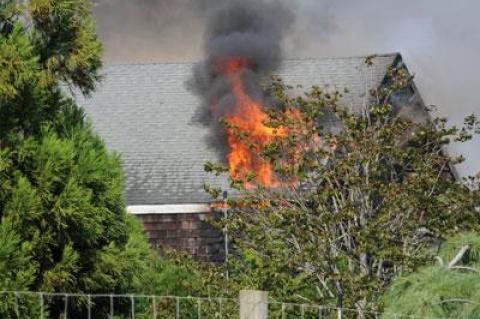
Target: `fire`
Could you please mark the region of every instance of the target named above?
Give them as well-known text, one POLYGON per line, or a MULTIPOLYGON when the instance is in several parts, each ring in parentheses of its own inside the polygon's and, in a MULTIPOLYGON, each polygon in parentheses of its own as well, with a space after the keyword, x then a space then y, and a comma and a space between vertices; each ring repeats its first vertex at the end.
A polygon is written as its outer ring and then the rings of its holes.
POLYGON ((229 164, 229 170, 233 179, 245 182, 245 187, 250 188, 254 186, 254 184, 266 187, 275 187, 280 186, 281 182, 275 173, 271 165, 259 156, 258 151, 264 146, 272 142, 277 138, 286 136, 288 133, 287 129, 282 127, 274 128, 264 125, 268 120, 268 116, 265 112, 262 103, 254 100, 247 93, 242 78, 242 71, 246 68, 251 67, 248 60, 243 58, 230 58, 217 61, 216 70, 219 74, 226 76, 232 89, 233 94, 236 100, 236 105, 232 108, 234 111, 224 118, 230 128, 227 131, 227 139, 229 150, 227 157, 229 164), (248 134, 248 138, 244 139, 240 138, 238 132, 248 134), (254 174, 253 180, 248 182, 248 175, 254 174))

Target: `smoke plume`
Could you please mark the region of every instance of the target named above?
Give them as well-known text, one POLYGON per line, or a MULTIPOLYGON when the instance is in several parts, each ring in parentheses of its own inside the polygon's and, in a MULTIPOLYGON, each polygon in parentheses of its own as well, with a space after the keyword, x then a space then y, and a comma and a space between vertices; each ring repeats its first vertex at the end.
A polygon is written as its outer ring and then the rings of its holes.
POLYGON ((282 40, 293 20, 293 16, 286 6, 281 4, 257 0, 230 0, 208 12, 206 30, 204 35, 205 47, 205 60, 195 66, 192 78, 188 85, 193 92, 201 97, 203 104, 194 120, 212 129, 212 136, 209 140, 212 146, 217 147, 225 143, 224 127, 218 120, 224 118, 239 110, 233 110, 238 104, 237 98, 233 92, 233 86, 223 69, 228 68, 240 68, 241 81, 248 96, 260 104, 264 104, 265 98, 258 83, 260 78, 276 69, 280 64, 282 56, 282 40))
MULTIPOLYGON (((372 0, 364 1, 342 0, 335 1, 321 0, 283 0, 295 17, 290 30, 283 35, 282 46, 287 57, 296 58, 327 56, 347 56, 398 51, 402 53, 410 70, 418 75, 415 81, 426 103, 437 105, 440 113, 458 124, 463 115, 479 111, 480 99, 476 93, 479 82, 478 77, 477 56, 480 51, 480 21, 477 16, 480 9, 480 2, 476 0, 453 1, 449 0, 372 0)), ((208 27, 211 12, 224 5, 225 0, 98 0, 95 10, 99 35, 104 43, 107 62, 132 62, 197 61, 203 59, 204 32, 208 27)), ((477 138, 457 149, 469 159, 462 169, 463 174, 474 173, 480 169, 477 159, 480 155, 479 142, 477 138)), ((281 25, 283 17, 272 12, 269 16, 281 25)), ((272 4, 279 1, 271 0, 272 4)))

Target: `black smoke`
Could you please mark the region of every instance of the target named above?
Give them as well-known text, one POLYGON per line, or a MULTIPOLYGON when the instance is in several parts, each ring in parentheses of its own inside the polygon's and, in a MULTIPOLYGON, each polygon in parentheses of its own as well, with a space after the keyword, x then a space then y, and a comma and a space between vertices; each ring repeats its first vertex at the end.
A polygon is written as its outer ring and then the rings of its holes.
MULTIPOLYGON (((210 145, 217 149, 226 142, 224 126, 218 121, 229 114, 235 104, 235 98, 232 93, 230 84, 224 75, 220 74, 217 69, 218 61, 233 58, 240 58, 248 61, 248 66, 243 70, 241 75, 246 91, 250 97, 259 102, 264 103, 266 99, 259 84, 260 80, 273 71, 280 65, 282 58, 282 41, 293 20, 293 13, 279 1, 245 0, 230 0, 216 6, 207 13, 207 24, 204 39, 205 60, 194 67, 192 79, 188 83, 188 88, 202 99, 202 106, 198 111, 193 121, 209 127, 212 133, 209 139, 210 145)), ((220 147, 221 151, 225 149, 220 147)))

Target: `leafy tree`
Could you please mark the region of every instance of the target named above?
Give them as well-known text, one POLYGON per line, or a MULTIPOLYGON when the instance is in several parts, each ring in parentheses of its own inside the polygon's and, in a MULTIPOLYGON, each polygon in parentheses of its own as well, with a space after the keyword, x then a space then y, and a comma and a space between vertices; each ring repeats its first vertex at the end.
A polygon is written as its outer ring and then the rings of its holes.
POLYGON ((398 278, 393 282, 392 286, 384 297, 385 303, 385 311, 383 317, 392 318, 398 313, 406 316, 425 317, 454 318, 480 318, 480 293, 478 288, 480 284, 480 237, 474 233, 464 233, 450 238, 443 244, 439 254, 437 264, 421 268, 416 272, 404 277, 398 278))
MULTIPOLYGON (((230 216, 221 226, 226 228, 237 252, 229 259, 230 285, 268 290, 274 298, 335 304, 358 309, 362 315, 367 310, 379 311, 382 306, 380 297, 395 276, 407 274, 430 262, 435 254, 432 247, 437 241, 461 230, 478 228, 478 210, 479 200, 478 181, 473 177, 462 182, 452 178, 451 167, 462 161, 463 157, 451 157, 444 150, 449 143, 466 141, 479 129, 478 120, 473 116, 466 117, 465 126, 460 128, 449 126, 443 118, 424 117, 420 122, 401 115, 393 102, 407 92, 412 79, 405 68, 389 68, 385 85, 371 90, 371 103, 360 112, 352 112, 340 105, 342 93, 325 91, 315 86, 303 96, 289 97, 290 88, 277 79, 269 90, 282 107, 268 109, 269 120, 264 124, 271 127, 282 127, 289 132, 287 137, 280 137, 263 146, 250 139, 248 132, 236 132, 237 128, 227 125, 227 129, 240 138, 273 167, 283 183, 281 187, 270 189, 259 186, 249 190, 241 186, 253 180, 232 180, 232 186, 238 189, 237 195, 229 199, 230 216), (325 124, 328 119, 335 121, 334 127, 325 124)), ((205 168, 220 173, 227 171, 221 166, 210 164, 205 168)), ((206 189, 213 195, 222 194, 219 189, 206 184, 206 189)), ((374 63, 374 59, 366 59, 368 65, 374 63)))

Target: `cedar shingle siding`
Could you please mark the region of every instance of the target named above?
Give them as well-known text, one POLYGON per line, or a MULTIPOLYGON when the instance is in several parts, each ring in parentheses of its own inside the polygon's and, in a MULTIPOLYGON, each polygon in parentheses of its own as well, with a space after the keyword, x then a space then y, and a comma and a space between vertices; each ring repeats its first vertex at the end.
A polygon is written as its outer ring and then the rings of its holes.
POLYGON ((148 214, 140 215, 143 222, 148 237, 152 246, 159 249, 166 248, 173 248, 187 252, 193 256, 196 260, 208 262, 222 262, 224 257, 224 242, 222 234, 209 224, 208 221, 213 215, 209 213, 192 213, 194 214, 182 213, 178 214, 172 213, 170 214, 148 214))

